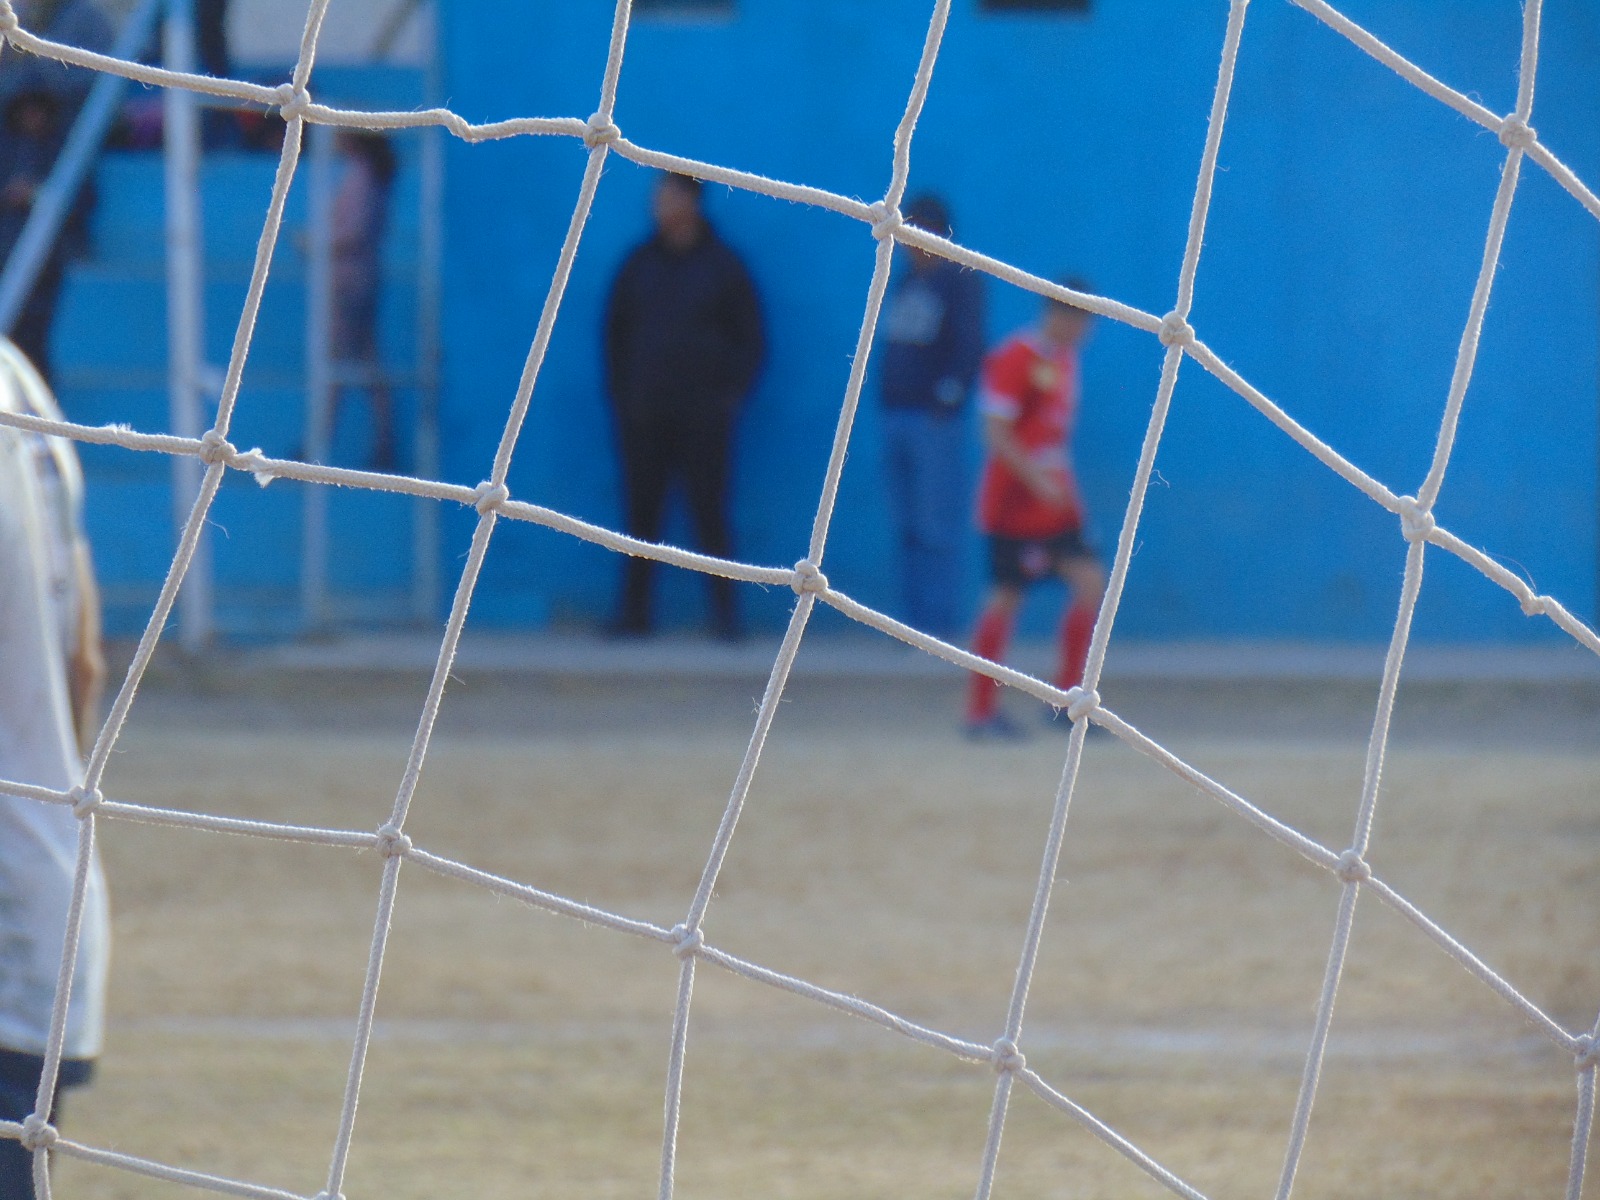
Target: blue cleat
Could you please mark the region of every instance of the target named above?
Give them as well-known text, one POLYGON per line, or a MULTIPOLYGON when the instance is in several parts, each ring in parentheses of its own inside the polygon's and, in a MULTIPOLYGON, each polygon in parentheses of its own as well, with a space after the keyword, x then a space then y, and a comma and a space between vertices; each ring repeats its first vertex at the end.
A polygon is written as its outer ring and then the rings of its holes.
POLYGON ((1003 712, 997 712, 983 721, 968 721, 963 728, 964 736, 969 740, 977 742, 990 741, 1017 742, 1027 740, 1029 733, 1003 712))

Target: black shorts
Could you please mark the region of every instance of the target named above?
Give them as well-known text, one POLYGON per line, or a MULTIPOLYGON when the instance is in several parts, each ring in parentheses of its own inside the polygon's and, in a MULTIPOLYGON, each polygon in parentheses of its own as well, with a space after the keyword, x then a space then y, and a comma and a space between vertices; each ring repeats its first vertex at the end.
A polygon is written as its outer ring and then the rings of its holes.
POLYGON ((1073 529, 1045 538, 1030 539, 993 535, 987 537, 990 575, 995 584, 1023 587, 1039 580, 1058 576, 1063 563, 1073 560, 1099 561, 1097 554, 1084 538, 1080 529, 1073 529))

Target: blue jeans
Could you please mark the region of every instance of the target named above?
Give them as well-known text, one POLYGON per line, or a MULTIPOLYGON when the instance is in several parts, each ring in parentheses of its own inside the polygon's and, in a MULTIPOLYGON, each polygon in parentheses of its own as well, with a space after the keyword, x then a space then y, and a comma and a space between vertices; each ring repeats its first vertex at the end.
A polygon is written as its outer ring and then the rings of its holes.
POLYGON ((886 473, 900 570, 902 619, 920 630, 948 640, 960 637, 962 629, 962 544, 972 500, 965 470, 967 423, 964 412, 883 409, 886 456, 886 473))

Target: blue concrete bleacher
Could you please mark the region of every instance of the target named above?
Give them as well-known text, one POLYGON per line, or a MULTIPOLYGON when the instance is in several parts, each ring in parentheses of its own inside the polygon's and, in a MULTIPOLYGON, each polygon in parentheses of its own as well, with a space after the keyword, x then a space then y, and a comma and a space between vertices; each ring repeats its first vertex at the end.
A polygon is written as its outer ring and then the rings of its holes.
MULTIPOLYGON (((69 419, 88 424, 123 423, 150 433, 170 431, 166 377, 167 350, 163 162, 158 152, 110 152, 98 163, 90 254, 70 267, 52 339, 57 388, 69 419)), ((299 596, 305 486, 282 480, 263 490, 247 476, 230 471, 210 519, 217 631, 234 640, 278 636, 302 629, 299 596)), ((102 446, 80 448, 88 484, 86 519, 105 593, 108 632, 126 637, 143 629, 170 562, 176 539, 171 458, 102 446)), ((259 446, 272 456, 292 455, 304 442, 307 177, 302 170, 292 191, 246 367, 230 438, 241 447, 259 446)), ((230 353, 276 169, 277 155, 232 150, 206 154, 201 178, 206 362, 220 378, 230 353)), ((414 502, 393 496, 328 489, 330 612, 340 624, 385 625, 410 619, 414 502)), ((419 217, 416 140, 395 139, 402 165, 392 200, 380 334, 386 366, 402 379, 394 391, 402 470, 410 467, 408 431, 416 410, 414 378, 416 246, 419 217)), ((318 74, 319 97, 354 108, 414 107, 421 99, 421 79, 414 69, 331 68, 318 74)), ((370 423, 363 396, 344 404, 329 461, 364 467, 370 452, 370 423)))

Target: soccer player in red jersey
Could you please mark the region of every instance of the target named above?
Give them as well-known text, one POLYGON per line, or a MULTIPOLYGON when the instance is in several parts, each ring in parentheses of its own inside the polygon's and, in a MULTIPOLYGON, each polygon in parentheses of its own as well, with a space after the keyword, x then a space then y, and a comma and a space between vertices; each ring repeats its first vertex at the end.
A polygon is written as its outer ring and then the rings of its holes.
MULTIPOLYGON (((1048 300, 1036 324, 1008 338, 985 358, 980 383, 980 401, 987 455, 979 490, 978 522, 987 540, 991 583, 974 633, 973 652, 994 662, 1003 661, 1023 595, 1031 583, 1053 575, 1063 580, 1070 592, 1059 629, 1058 687, 1067 688, 1080 684, 1096 615, 1105 589, 1105 572, 1084 534, 1084 512, 1070 458, 1070 442, 1080 400, 1079 350, 1093 319, 1086 311, 1048 300)), ((969 684, 965 728, 972 737, 1017 737, 1021 731, 1000 711, 1000 684, 974 673, 969 684)), ((1087 290, 1071 281, 1073 290, 1087 290)))

